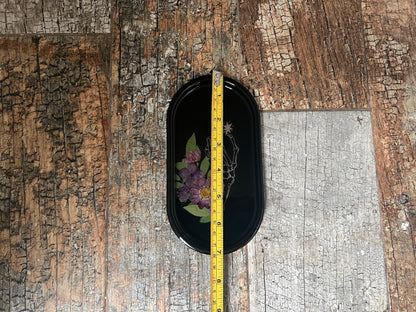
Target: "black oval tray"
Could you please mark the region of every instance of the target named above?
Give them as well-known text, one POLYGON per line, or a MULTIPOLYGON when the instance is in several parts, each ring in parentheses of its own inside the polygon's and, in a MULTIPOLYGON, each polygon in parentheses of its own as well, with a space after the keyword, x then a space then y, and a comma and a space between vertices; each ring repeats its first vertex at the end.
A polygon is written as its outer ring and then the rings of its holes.
MULTIPOLYGON (((168 110, 167 123, 167 213, 172 228, 176 235, 192 248, 206 254, 210 254, 210 228, 207 192, 209 177, 210 140, 212 76, 203 76, 184 85, 174 96, 168 110)), ((233 252, 248 243, 256 233, 262 221, 264 210, 262 163, 259 109, 254 98, 241 84, 224 76, 224 253, 233 252)))

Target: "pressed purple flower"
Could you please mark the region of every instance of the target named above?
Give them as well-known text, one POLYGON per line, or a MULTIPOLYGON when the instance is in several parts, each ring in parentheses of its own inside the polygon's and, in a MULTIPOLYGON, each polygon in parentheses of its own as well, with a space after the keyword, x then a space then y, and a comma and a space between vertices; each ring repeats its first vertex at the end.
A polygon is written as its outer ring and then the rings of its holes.
POLYGON ((210 178, 205 177, 209 168, 209 162, 206 157, 200 164, 201 158, 201 152, 195 142, 195 135, 194 133, 190 139, 189 139, 186 147, 187 151, 184 158, 176 166, 182 168, 178 173, 177 182, 178 187, 177 194, 178 199, 183 203, 191 203, 198 206, 200 209, 207 208, 210 212, 211 199, 210 178), (186 168, 182 167, 186 166, 186 168))
POLYGON ((190 194, 189 193, 189 188, 185 185, 182 187, 181 187, 177 190, 178 198, 181 202, 186 202, 188 199, 190 194))
POLYGON ((199 181, 201 179, 205 178, 205 174, 200 170, 199 169, 194 172, 194 173, 189 176, 188 177, 186 181, 185 182, 185 186, 186 184, 189 188, 190 187, 196 182, 194 181, 199 181))
POLYGON ((189 164, 187 168, 184 168, 179 171, 179 175, 182 179, 187 180, 197 171, 197 167, 196 164, 189 164))
POLYGON ((190 195, 189 200, 193 203, 198 205, 200 209, 205 208, 210 209, 211 200, 210 187, 210 179, 206 179, 203 177, 194 181, 194 183, 189 187, 189 191, 190 195))
POLYGON ((198 162, 201 158, 201 152, 198 150, 194 150, 192 151, 188 151, 186 154, 185 162, 189 164, 198 162))

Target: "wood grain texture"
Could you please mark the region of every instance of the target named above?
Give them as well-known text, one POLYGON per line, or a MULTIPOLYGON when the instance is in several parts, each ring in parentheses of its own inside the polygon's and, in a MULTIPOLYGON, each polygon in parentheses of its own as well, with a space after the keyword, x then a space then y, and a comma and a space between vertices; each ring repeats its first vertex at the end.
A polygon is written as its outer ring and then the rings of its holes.
POLYGON ((100 55, 102 38, 92 42, 81 39, 52 37, 46 38, 0 38, 0 106, 1 110, 0 131, 0 276, 1 283, 0 311, 103 311, 106 281, 105 248, 106 243, 105 214, 107 194, 107 118, 104 114, 108 111, 108 89, 100 55))
POLYGON ((390 292, 393 311, 413 311, 416 300, 416 250, 415 246, 416 238, 416 180, 415 99, 415 47, 414 42, 416 5, 411 1, 403 1, 392 3, 388 1, 363 1, 363 19, 365 23, 366 54, 369 74, 369 97, 374 119, 374 131, 381 199, 383 215, 384 236, 386 244, 385 250, 387 259, 387 266, 390 283, 390 292))
POLYGON ((266 209, 264 221, 257 235, 249 245, 250 311, 387 311, 389 307, 382 238, 381 217, 378 200, 376 171, 370 111, 345 111, 341 112, 309 112, 263 113, 265 175, 266 193, 266 209))
POLYGON ((110 33, 110 14, 111 0, 96 0, 92 1, 72 0, 66 1, 60 0, 56 1, 52 0, 27 0, 23 1, 17 0, 5 0, 0 2, 0 34, 42 34, 65 33, 110 33))
POLYGON ((241 47, 243 58, 241 73, 241 80, 252 89, 262 109, 273 109, 360 108, 367 107, 366 88, 367 83, 364 59, 363 30, 362 25, 360 1, 328 1, 320 0, 316 1, 302 0, 289 1, 279 0, 269 0, 267 1, 243 1, 239 10, 240 16, 241 47))

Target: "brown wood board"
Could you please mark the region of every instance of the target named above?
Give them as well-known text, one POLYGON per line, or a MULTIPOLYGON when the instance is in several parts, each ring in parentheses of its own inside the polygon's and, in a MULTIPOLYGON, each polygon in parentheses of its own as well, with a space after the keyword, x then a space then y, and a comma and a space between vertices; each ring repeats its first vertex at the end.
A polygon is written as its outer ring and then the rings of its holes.
POLYGON ((1 218, 0 271, 2 283, 0 309, 10 311, 53 311, 57 309, 69 309, 80 306, 88 310, 102 310, 105 304, 106 266, 105 254, 106 246, 105 218, 107 194, 107 139, 108 85, 102 65, 100 37, 92 40, 56 37, 0 38, 1 126, 0 130, 1 150, 1 218))

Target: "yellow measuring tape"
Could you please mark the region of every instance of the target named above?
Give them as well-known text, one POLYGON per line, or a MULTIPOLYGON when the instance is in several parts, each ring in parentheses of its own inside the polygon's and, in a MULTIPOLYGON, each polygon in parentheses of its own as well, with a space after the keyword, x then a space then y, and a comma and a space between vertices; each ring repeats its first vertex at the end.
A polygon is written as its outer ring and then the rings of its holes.
POLYGON ((211 132, 211 242, 210 254, 211 256, 211 312, 224 312, 223 283, 223 194, 223 76, 221 72, 213 71, 212 78, 211 132))

